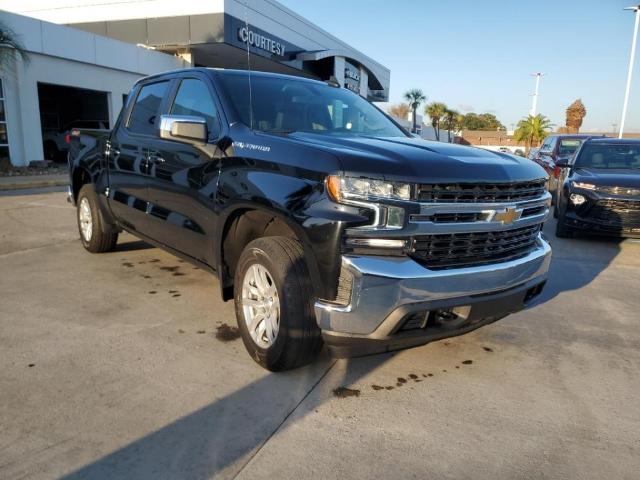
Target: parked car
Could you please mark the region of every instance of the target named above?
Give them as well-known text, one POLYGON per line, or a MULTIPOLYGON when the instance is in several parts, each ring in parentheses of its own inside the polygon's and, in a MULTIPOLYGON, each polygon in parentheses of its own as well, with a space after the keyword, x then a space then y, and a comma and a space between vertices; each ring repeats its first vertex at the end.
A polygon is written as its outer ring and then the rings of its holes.
MULTIPOLYGON (((234 300, 239 331, 250 356, 267 369, 283 370, 311 362, 323 341, 336 356, 362 355, 415 346, 446 337, 463 334, 523 308, 543 290, 552 251, 540 231, 550 209, 544 170, 530 161, 501 153, 415 138, 362 97, 346 89, 323 82, 276 74, 195 68, 148 77, 137 82, 112 132, 92 147, 75 148, 70 173, 70 199, 76 206, 81 243, 90 252, 104 252, 114 248, 120 231, 125 230, 218 276, 223 300, 234 300)), ((82 142, 82 131, 71 142, 82 142)))
POLYGON ((558 218, 556 235, 563 238, 570 237, 576 231, 606 235, 640 237, 640 140, 598 138, 585 140, 572 160, 559 159, 558 166, 562 168, 561 183, 562 187, 558 190, 558 201, 555 207, 555 214, 558 218))
POLYGON ((569 158, 575 153, 583 141, 592 137, 591 135, 573 134, 561 134, 547 136, 536 154, 532 159, 537 163, 543 167, 549 176, 548 189, 552 196, 552 200, 555 204, 555 199, 560 171, 556 164, 559 158, 569 158))
POLYGON ((58 131, 52 130, 43 132, 43 147, 45 159, 55 161, 64 161, 68 150, 71 131, 75 129, 83 131, 85 135, 96 134, 103 134, 109 131, 108 121, 100 120, 76 120, 66 125, 58 131))

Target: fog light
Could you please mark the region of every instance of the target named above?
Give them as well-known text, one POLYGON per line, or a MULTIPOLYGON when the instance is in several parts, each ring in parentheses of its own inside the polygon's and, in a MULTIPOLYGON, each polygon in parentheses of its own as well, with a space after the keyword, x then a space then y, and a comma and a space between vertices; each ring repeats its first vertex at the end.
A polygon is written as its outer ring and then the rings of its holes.
POLYGON ((570 196, 570 200, 572 204, 577 205, 575 206, 585 203, 586 199, 583 195, 577 194, 571 194, 570 196))
POLYGON ((387 239, 365 238, 347 238, 345 242, 347 246, 358 247, 390 248, 404 248, 406 244, 406 240, 402 239, 387 239))
POLYGON ((387 216, 386 227, 391 228, 398 229, 404 227, 404 209, 399 207, 389 206, 387 209, 387 216))

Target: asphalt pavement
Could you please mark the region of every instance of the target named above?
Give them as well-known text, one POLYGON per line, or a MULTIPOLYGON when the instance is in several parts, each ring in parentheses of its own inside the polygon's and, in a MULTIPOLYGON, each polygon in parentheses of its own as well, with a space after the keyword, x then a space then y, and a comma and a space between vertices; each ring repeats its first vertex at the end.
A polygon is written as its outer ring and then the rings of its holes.
POLYGON ((281 374, 266 373, 249 358, 237 334, 232 304, 221 302, 216 278, 128 235, 122 235, 116 252, 97 255, 86 253, 79 243, 74 211, 61 192, 0 197, 0 479, 180 479, 239 478, 243 479, 456 478, 492 479, 497 478, 637 478, 640 471, 640 294, 640 242, 587 238, 563 240, 553 238, 553 220, 545 227, 554 249, 550 280, 535 306, 469 334, 398 353, 335 361, 324 352, 312 366, 281 374))

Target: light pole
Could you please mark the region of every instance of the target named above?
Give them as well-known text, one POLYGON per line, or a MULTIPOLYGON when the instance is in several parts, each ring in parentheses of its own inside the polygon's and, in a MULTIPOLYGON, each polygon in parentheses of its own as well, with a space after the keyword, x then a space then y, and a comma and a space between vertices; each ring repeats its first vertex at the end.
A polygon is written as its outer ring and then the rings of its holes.
POLYGON ((635 54, 637 40, 638 28, 640 21, 640 5, 625 8, 625 10, 631 10, 635 11, 635 24, 632 43, 629 65, 625 94, 618 138, 622 138, 625 125, 626 116, 631 83, 635 54))
POLYGON ((534 116, 536 115, 537 107, 537 100, 539 89, 540 78, 544 75, 544 73, 538 72, 536 73, 532 73, 531 75, 536 77, 535 92, 534 91, 532 102, 532 106, 530 111, 530 115, 534 116))

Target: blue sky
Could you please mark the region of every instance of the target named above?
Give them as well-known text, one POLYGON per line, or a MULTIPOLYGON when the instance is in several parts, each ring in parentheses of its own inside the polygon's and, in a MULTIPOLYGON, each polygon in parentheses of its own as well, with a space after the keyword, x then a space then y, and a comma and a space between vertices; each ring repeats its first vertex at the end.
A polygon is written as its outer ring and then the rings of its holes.
MULTIPOLYGON (((612 122, 619 125, 635 15, 622 9, 633 4, 633 0, 538 0, 534 2, 513 0, 320 0, 278 0, 283 4, 391 69, 391 103, 400 102, 404 91, 414 87, 423 89, 430 101, 442 101, 461 111, 492 112, 508 127, 528 113, 535 81, 529 74, 538 71, 547 73, 541 81, 538 112, 548 116, 555 125, 564 125, 566 107, 577 98, 582 98, 588 112, 582 130, 613 131, 612 122)), ((640 131, 640 46, 638 48, 625 131, 640 131)))

